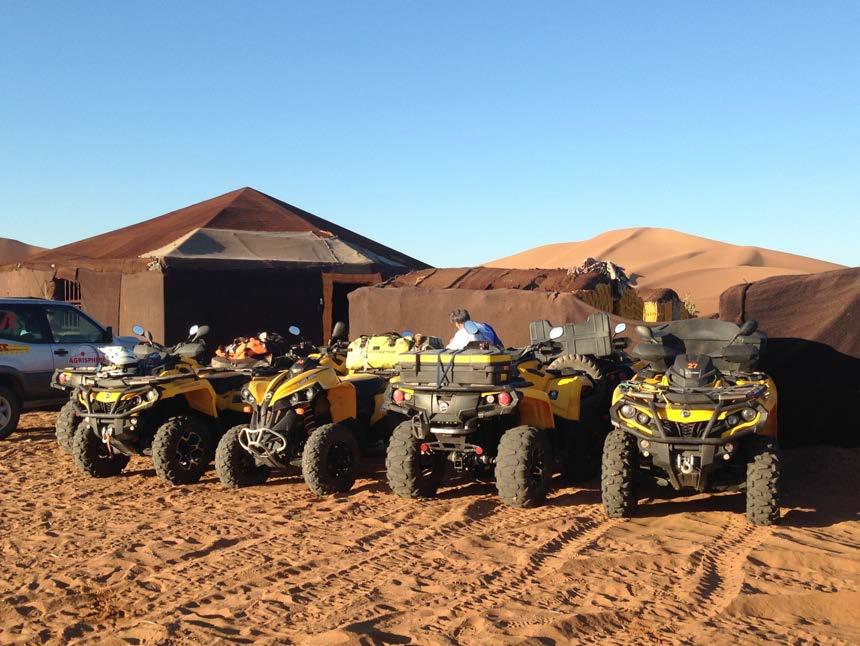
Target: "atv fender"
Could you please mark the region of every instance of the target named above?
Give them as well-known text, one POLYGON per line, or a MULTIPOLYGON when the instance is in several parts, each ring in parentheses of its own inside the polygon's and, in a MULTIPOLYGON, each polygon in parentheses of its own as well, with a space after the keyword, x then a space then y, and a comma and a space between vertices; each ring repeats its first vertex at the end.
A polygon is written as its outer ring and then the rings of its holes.
POLYGON ((208 383, 204 381, 197 387, 186 390, 182 393, 191 409, 199 412, 210 418, 217 418, 218 415, 216 403, 216 396, 214 391, 208 383))
POLYGON ((523 426, 529 426, 540 429, 551 429, 555 428, 555 424, 551 402, 547 393, 533 389, 524 389, 522 398, 519 402, 518 408, 519 416, 519 424, 523 426))
POLYGON ((355 387, 347 381, 344 381, 326 391, 326 396, 331 406, 330 411, 331 418, 333 423, 356 417, 357 413, 356 404, 356 394, 355 387))
POLYGON ((583 391, 586 387, 590 389, 592 384, 587 377, 577 376, 563 377, 551 383, 548 391, 556 393, 555 399, 551 400, 553 415, 568 420, 576 421, 581 420, 583 391))

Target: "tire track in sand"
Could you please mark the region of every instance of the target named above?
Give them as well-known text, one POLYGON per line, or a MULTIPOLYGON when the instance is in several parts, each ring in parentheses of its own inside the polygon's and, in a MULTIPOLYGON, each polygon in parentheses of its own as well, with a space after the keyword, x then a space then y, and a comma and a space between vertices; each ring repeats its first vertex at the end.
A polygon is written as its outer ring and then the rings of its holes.
MULTIPOLYGON (((511 564, 498 568, 488 575, 483 576, 478 585, 474 585, 466 595, 458 595, 456 603, 448 605, 444 614, 437 617, 435 621, 426 627, 432 635, 444 636, 449 633, 456 643, 460 630, 456 625, 472 615, 485 615, 487 609, 510 600, 521 600, 527 597, 529 587, 535 585, 539 588, 544 586, 547 575, 595 543, 620 521, 607 519, 601 507, 592 507, 583 515, 571 519, 575 524, 562 530, 551 539, 538 546, 522 548, 529 552, 528 562, 523 566, 511 564)), ((538 610, 558 612, 554 604, 546 602, 536 602, 538 610)), ((528 622, 510 622, 509 627, 517 627, 528 622)), ((444 603, 434 604, 434 609, 438 609, 444 603)))
POLYGON ((597 631, 592 637, 601 640, 623 639, 637 643, 646 644, 684 641, 681 636, 701 636, 700 627, 724 610, 741 589, 744 580, 743 567, 749 555, 761 542, 767 534, 767 530, 749 525, 744 517, 731 513, 725 528, 689 555, 690 562, 679 571, 679 584, 671 589, 655 595, 648 603, 648 611, 637 616, 628 622, 622 622, 612 629, 597 631), (699 632, 692 635, 688 634, 698 624, 699 632))
MULTIPOLYGON (((285 559, 267 564, 261 562, 259 557, 248 560, 243 549, 242 571, 218 574, 222 585, 204 586, 195 601, 179 606, 188 609, 214 604, 232 594, 244 595, 249 602, 258 601, 260 588, 275 595, 274 604, 283 607, 278 612, 268 612, 259 604, 249 611, 262 614, 258 626, 275 620, 282 629, 284 620, 283 608, 289 608, 291 623, 296 623, 326 606, 327 601, 354 596, 372 585, 390 579, 391 569, 412 559, 411 549, 417 547, 423 550, 440 549, 467 529, 489 532, 503 531, 513 518, 495 515, 498 502, 487 507, 487 500, 480 499, 470 503, 464 512, 467 517, 449 521, 417 531, 407 515, 394 521, 392 529, 385 531, 376 529, 366 536, 353 539, 361 545, 361 551, 338 551, 308 563, 294 543, 288 553, 293 561, 285 559), (367 549, 383 541, 391 546, 373 550, 367 549), (334 592, 323 597, 317 590, 330 591, 334 588, 334 592), (286 579, 290 581, 288 589, 280 590, 286 579), (224 581, 238 581, 225 587, 224 581)), ((450 502, 441 513, 455 511, 450 502)), ((410 509, 423 504, 410 501, 407 505, 410 509)))
MULTIPOLYGON (((455 520, 434 528, 428 528, 407 540, 399 541, 393 536, 389 537, 391 547, 361 559, 344 563, 336 570, 319 574, 302 584, 295 584, 285 592, 300 605, 289 614, 293 623, 310 623, 320 630, 336 627, 347 614, 351 623, 379 619, 379 611, 367 605, 380 585, 390 581, 394 575, 401 575, 416 564, 421 564, 425 554, 446 549, 456 540, 465 536, 486 535, 496 537, 520 531, 536 521, 511 512, 494 499, 482 499, 469 502, 465 512, 468 518, 455 520), (488 501, 491 506, 477 516, 468 510, 487 506, 488 501), (337 609, 334 615, 329 611, 333 608, 337 609)), ((463 575, 452 567, 433 565, 435 574, 446 570, 454 577, 463 575)), ((265 619, 282 623, 284 608, 265 619)), ((455 511, 456 500, 447 505, 447 511, 455 511)), ((553 514, 559 519, 568 516, 568 511, 553 514)), ((427 505, 417 501, 416 505, 427 505)))

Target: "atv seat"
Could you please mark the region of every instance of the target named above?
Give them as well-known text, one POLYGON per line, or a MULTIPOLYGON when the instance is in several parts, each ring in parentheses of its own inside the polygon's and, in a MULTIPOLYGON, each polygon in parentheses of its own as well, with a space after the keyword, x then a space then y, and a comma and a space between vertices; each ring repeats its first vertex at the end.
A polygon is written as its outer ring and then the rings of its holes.
POLYGON ((204 378, 212 385, 213 389, 217 394, 222 395, 233 390, 238 390, 249 380, 248 376, 231 372, 213 373, 204 376, 204 378))

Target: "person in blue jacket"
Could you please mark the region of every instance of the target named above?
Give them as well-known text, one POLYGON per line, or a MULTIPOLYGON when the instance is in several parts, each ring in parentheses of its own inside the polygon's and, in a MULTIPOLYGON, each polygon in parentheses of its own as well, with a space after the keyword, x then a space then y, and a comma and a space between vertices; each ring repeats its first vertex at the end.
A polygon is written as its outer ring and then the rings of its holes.
POLYGON ((447 346, 448 350, 462 350, 471 342, 485 342, 500 348, 504 348, 503 344, 493 328, 489 324, 475 321, 472 321, 468 311, 464 309, 455 309, 450 316, 450 320, 458 330, 447 346), (466 322, 470 322, 469 326, 466 322))

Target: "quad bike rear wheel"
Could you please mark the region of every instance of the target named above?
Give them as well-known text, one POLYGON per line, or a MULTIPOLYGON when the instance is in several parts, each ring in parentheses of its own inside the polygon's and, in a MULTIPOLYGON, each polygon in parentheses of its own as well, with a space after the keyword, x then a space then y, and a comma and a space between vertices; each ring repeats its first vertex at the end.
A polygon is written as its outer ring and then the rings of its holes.
POLYGON ((75 431, 81 420, 77 413, 77 409, 74 400, 69 400, 59 411, 55 427, 57 443, 61 449, 67 453, 71 453, 72 447, 72 443, 75 431))
POLYGON ((395 428, 390 438, 386 455, 386 472, 389 486, 396 495, 407 498, 427 498, 435 495, 444 477, 446 464, 444 454, 438 452, 422 453, 419 440, 414 437, 411 421, 404 421, 395 428))
POLYGON ((752 437, 748 440, 753 443, 751 459, 747 464, 746 481, 746 516, 750 524, 765 526, 774 524, 779 519, 779 492, 780 462, 778 450, 774 441, 769 438, 752 437))
POLYGON ((614 429, 607 436, 604 443, 602 461, 601 488, 602 500, 607 518, 623 518, 630 517, 634 512, 638 503, 635 480, 638 463, 638 451, 635 437, 619 429, 614 429))
POLYGON ((356 473, 360 457, 360 447, 353 431, 344 424, 336 423, 322 425, 314 431, 306 441, 302 455, 302 474, 309 489, 318 496, 347 492, 352 488, 356 478, 356 473))
POLYGON ((507 430, 500 440, 495 469, 496 483, 499 497, 507 504, 516 507, 534 507, 543 503, 549 491, 553 470, 552 450, 546 432, 530 426, 519 426, 507 430))
POLYGON ((215 455, 215 468, 221 482, 227 487, 232 489, 263 484, 269 477, 271 470, 269 466, 263 465, 257 465, 252 455, 240 444, 238 435, 245 425, 237 425, 228 430, 218 443, 215 455))
POLYGON ((207 424, 197 417, 184 415, 170 418, 157 429, 152 445, 152 458, 156 474, 164 481, 174 485, 197 483, 205 472, 212 457, 212 434, 207 424))
POLYGON ((94 430, 90 428, 86 422, 80 422, 71 440, 71 454, 78 469, 91 477, 102 478, 118 476, 125 468, 130 460, 129 456, 115 451, 111 453, 106 445, 94 430))

